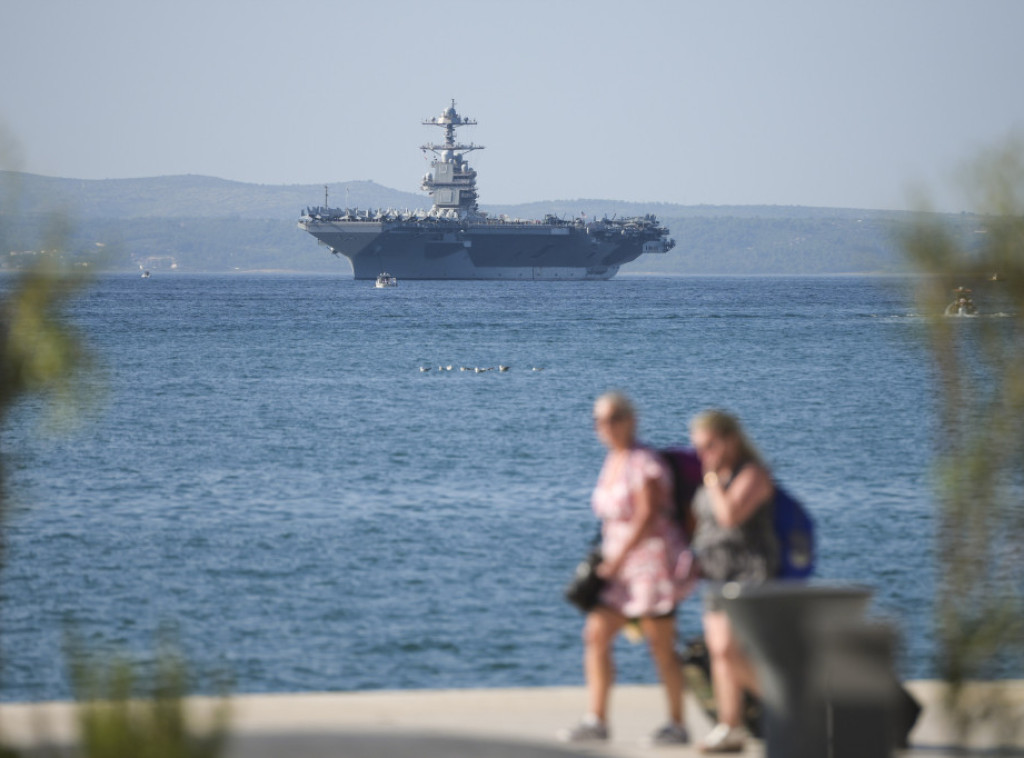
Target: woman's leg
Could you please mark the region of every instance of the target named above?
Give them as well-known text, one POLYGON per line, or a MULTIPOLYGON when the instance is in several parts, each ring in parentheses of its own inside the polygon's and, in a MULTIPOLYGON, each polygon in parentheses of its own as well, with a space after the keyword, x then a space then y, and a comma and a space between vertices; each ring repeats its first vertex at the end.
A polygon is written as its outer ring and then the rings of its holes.
POLYGON ((710 657, 712 681, 719 722, 734 728, 743 724, 742 710, 743 694, 746 689, 756 693, 758 688, 752 668, 734 635, 725 613, 721 611, 710 611, 705 613, 703 619, 706 643, 710 657))
POLYGON ((658 618, 642 618, 640 623, 661 680, 665 688, 668 702, 669 716, 672 723, 683 725, 683 680, 681 667, 675 651, 676 635, 676 625, 674 616, 658 618))
POLYGON ((613 610, 599 606, 587 615, 584 627, 584 671, 587 685, 590 713, 604 723, 607 719, 607 707, 609 694, 615 675, 612 648, 615 636, 620 631, 627 621, 625 617, 613 610))

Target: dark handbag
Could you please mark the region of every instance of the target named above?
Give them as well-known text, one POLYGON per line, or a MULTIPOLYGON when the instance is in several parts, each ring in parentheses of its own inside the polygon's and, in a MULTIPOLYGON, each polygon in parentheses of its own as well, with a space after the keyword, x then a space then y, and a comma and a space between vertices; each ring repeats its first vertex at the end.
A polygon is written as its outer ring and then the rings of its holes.
POLYGON ((599 549, 595 548, 578 564, 572 579, 566 588, 565 593, 566 600, 584 613, 588 613, 597 606, 600 594, 606 584, 606 580, 596 574, 596 567, 601 563, 602 559, 599 549))

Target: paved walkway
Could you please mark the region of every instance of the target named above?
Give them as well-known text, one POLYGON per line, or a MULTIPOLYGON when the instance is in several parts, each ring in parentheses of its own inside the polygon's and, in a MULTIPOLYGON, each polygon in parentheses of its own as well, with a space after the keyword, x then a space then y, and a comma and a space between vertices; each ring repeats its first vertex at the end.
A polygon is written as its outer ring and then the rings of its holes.
MULTIPOLYGON (((326 758, 344 755, 348 758, 433 758, 471 756, 486 758, 554 758, 571 755, 592 755, 619 758, 698 755, 693 747, 650 748, 642 745, 643 738, 663 721, 664 705, 660 689, 654 686, 621 686, 614 689, 610 741, 603 745, 585 748, 560 745, 552 737, 559 728, 573 724, 582 712, 586 693, 579 687, 465 690, 245 695, 232 697, 231 758, 326 758)), ((74 711, 70 703, 0 704, 0 723, 5 741, 17 745, 66 744, 73 739, 74 711)), ((910 738, 915 747, 907 756, 945 756, 954 740, 952 721, 942 707, 942 684, 916 681, 907 686, 926 708, 910 738)), ((982 751, 1000 744, 1015 746, 1009 754, 1024 757, 1024 683, 1011 681, 1003 689, 1018 714, 1010 723, 1017 733, 1000 737, 989 724, 983 727, 971 744, 982 751)), ((686 713, 693 736, 700 738, 711 725, 689 698, 686 713)), ((188 703, 201 720, 212 701, 193 697, 188 703)), ((972 693, 979 699, 993 695, 992 686, 980 686, 972 693)), ((751 741, 745 755, 762 756, 763 745, 751 741)))

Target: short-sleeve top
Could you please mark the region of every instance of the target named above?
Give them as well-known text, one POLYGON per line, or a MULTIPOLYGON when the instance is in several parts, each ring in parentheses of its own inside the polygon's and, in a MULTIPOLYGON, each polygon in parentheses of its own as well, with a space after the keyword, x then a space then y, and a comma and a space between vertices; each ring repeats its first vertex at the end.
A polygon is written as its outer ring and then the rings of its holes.
POLYGON ((630 450, 622 466, 615 466, 612 454, 606 458, 592 497, 592 509, 602 521, 602 552, 606 560, 615 560, 620 556, 632 532, 636 498, 647 482, 652 480, 659 483, 662 497, 655 505, 656 515, 645 536, 628 554, 619 573, 611 579, 602 594, 600 603, 618 611, 629 618, 670 614, 692 587, 692 559, 681 530, 672 517, 672 481, 668 469, 653 451, 639 446, 630 450))

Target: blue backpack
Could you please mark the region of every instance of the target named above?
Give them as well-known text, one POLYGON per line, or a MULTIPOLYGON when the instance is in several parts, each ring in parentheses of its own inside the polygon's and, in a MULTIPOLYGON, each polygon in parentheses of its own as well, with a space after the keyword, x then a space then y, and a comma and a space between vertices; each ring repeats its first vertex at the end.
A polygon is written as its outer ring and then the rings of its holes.
POLYGON ((801 503, 776 483, 775 487, 774 514, 774 526, 780 550, 780 560, 777 578, 784 579, 807 579, 813 574, 815 562, 814 539, 814 524, 809 514, 801 503))

